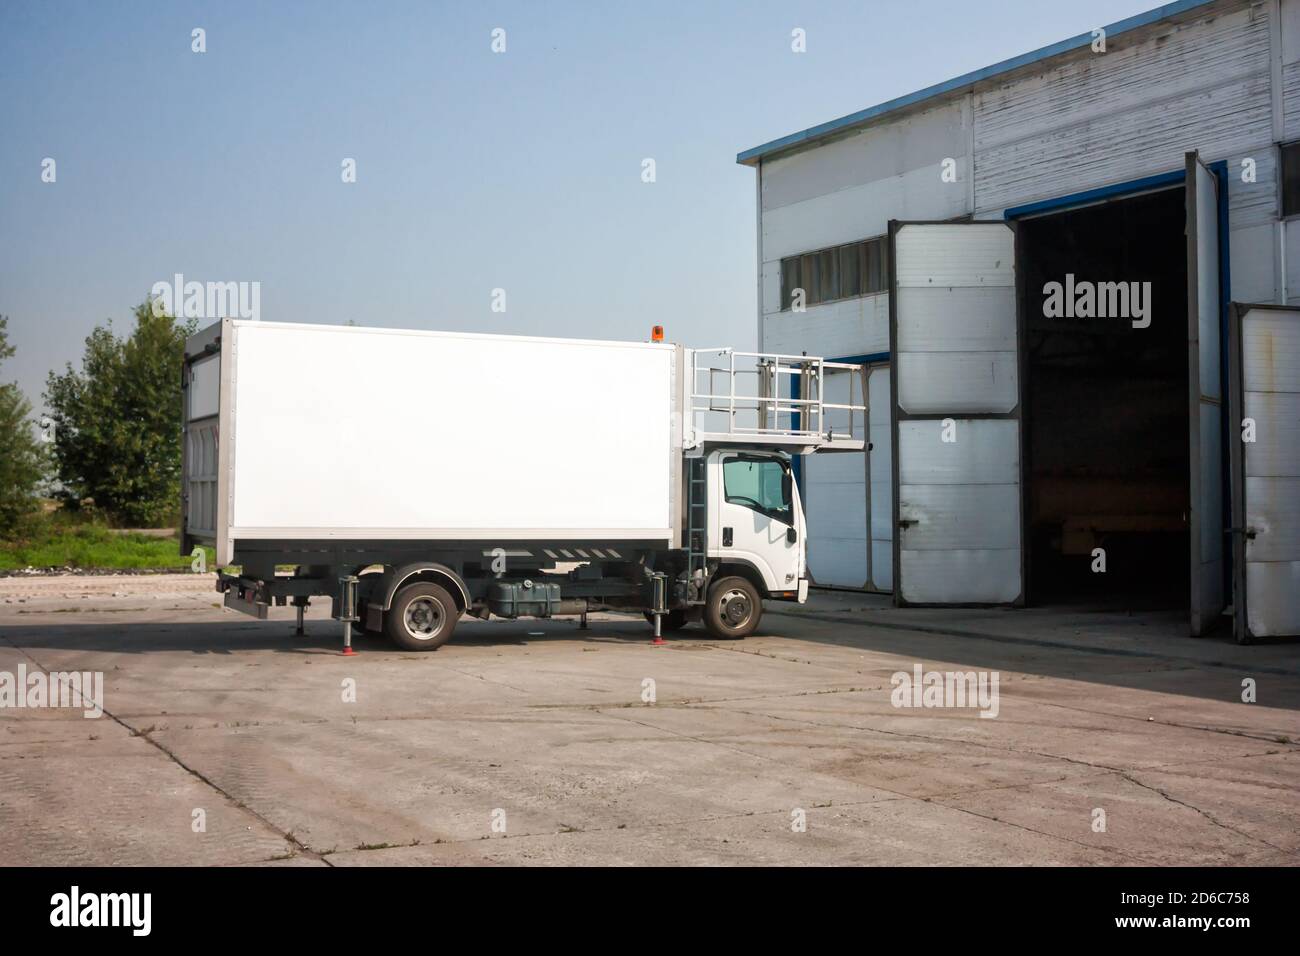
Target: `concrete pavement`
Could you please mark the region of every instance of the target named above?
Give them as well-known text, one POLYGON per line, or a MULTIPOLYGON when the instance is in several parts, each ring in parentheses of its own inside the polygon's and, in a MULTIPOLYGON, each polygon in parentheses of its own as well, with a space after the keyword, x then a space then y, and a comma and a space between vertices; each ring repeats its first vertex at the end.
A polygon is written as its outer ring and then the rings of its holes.
POLYGON ((0 708, 0 864, 955 864, 1246 865, 1300 862, 1300 645, 1249 647, 1180 637, 1176 618, 1057 611, 897 611, 866 595, 817 594, 807 607, 773 606, 758 636, 729 644, 692 628, 653 649, 644 621, 598 615, 587 632, 570 621, 462 622, 453 643, 432 654, 409 654, 366 636, 355 659, 338 656, 339 627, 313 607, 306 638, 295 637, 289 610, 262 623, 223 611, 209 575, 0 579, 0 671, 102 671, 106 714, 95 721, 70 708, 0 708), (971 706, 895 707, 894 673, 998 673, 997 717, 984 718, 971 706), (1243 680, 1254 681, 1255 703, 1242 702, 1243 680))

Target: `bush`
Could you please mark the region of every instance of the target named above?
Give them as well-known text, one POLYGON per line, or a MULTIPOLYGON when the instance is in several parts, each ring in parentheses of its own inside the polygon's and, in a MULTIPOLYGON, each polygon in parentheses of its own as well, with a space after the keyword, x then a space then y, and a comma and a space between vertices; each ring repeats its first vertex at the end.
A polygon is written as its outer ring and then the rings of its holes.
POLYGON ((134 310, 135 327, 129 337, 118 338, 109 324, 97 327, 87 339, 80 371, 69 364, 63 374, 49 373, 45 399, 55 426, 53 452, 61 495, 71 504, 92 497, 100 510, 131 526, 164 526, 178 521, 181 461, 181 367, 185 338, 194 331, 194 323, 178 324, 172 316, 155 314, 148 300, 134 310))

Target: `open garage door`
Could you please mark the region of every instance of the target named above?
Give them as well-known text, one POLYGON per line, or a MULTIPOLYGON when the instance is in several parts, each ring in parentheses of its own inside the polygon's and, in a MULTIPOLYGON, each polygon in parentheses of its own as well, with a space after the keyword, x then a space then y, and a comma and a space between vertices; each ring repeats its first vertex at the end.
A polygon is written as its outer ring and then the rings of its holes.
POLYGON ((1230 335, 1230 371, 1234 573, 1234 629, 1238 641, 1245 643, 1257 637, 1300 636, 1300 360, 1300 310, 1274 306, 1234 305, 1230 335))
POLYGON ((894 560, 895 601, 899 604, 1003 604, 1023 602, 1020 387, 1014 227, 1004 222, 932 223, 893 223, 890 229, 892 275, 890 313, 893 406, 894 560))
POLYGON ((1193 636, 1203 635, 1216 624, 1225 606, 1224 579, 1224 532, 1222 486, 1222 397, 1220 362, 1221 319, 1218 180, 1193 151, 1186 155, 1186 213, 1188 294, 1190 502, 1189 519, 1191 578, 1190 601, 1190 626, 1193 636))

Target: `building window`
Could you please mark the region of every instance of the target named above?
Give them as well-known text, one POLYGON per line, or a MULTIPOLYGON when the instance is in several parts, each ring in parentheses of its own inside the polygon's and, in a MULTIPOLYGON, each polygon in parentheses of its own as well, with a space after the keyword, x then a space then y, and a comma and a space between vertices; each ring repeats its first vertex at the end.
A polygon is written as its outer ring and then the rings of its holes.
POLYGON ((795 289, 800 287, 800 260, 797 256, 782 260, 781 266, 782 312, 791 309, 795 289))
POLYGON ((883 236, 781 259, 781 309, 788 312, 795 303, 796 290, 803 290, 803 303, 805 307, 827 302, 886 291, 888 278, 887 238, 883 236))
POLYGON ((1282 214, 1283 218, 1300 215, 1300 142, 1280 146, 1282 200, 1282 214))

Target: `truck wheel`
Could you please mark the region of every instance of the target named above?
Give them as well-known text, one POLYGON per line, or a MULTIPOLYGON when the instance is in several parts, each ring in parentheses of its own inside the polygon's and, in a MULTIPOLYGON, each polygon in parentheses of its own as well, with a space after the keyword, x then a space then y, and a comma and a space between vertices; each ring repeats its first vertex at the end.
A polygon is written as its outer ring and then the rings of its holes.
MULTIPOLYGON (((687 611, 683 609, 669 610, 663 617, 660 629, 665 632, 682 630, 688 623, 687 611)), ((653 628, 654 616, 651 612, 644 612, 644 617, 653 628)))
POLYGON ((753 584, 743 577, 734 576, 720 579, 711 586, 705 608, 704 618, 707 629, 715 637, 725 639, 743 639, 755 631, 761 618, 763 609, 761 596, 753 584))
POLYGON ((450 641, 461 613, 450 594, 441 586, 427 582, 417 582, 400 589, 394 597, 390 609, 386 614, 385 627, 390 638, 402 649, 412 651, 432 651, 450 641))

